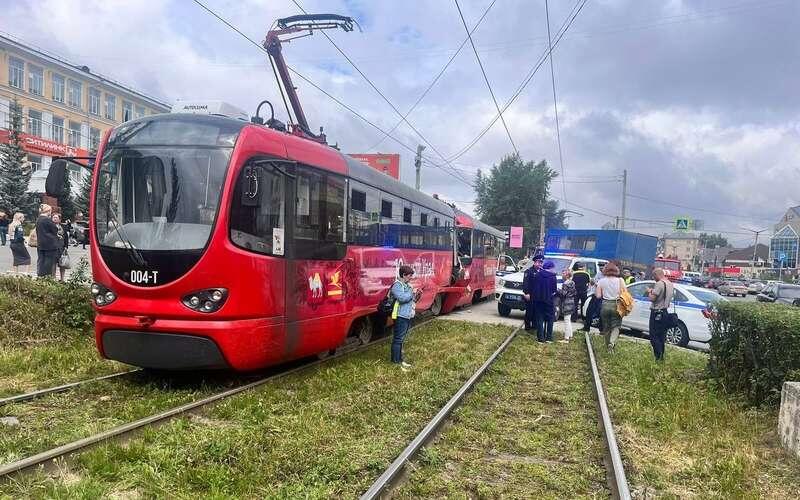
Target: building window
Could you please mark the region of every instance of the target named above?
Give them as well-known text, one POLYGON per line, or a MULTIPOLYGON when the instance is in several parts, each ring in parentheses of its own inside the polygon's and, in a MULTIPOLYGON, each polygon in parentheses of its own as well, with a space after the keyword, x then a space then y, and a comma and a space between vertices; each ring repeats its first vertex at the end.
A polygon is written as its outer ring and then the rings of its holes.
POLYGON ((797 263, 798 248, 800 241, 797 234, 787 225, 771 239, 770 252, 772 263, 775 268, 797 268, 797 263))
POLYGON ((28 133, 32 135, 38 136, 42 137, 42 113, 31 109, 29 109, 28 114, 28 133))
POLYGON ((68 145, 72 147, 80 147, 81 128, 81 124, 77 122, 69 121, 68 145))
POLYGON ((68 80, 68 105, 74 107, 81 108, 82 102, 82 83, 72 80, 68 80))
POLYGON ((122 121, 125 122, 131 120, 133 117, 133 108, 131 103, 127 101, 123 101, 123 108, 122 121))
POLYGON ((110 94, 106 94, 105 113, 105 118, 111 120, 116 120, 116 97, 110 94))
POLYGON ((139 106, 138 104, 135 109, 135 116, 138 120, 138 118, 143 118, 145 115, 145 110, 144 106, 139 106))
POLYGON ((57 102, 64 103, 65 85, 65 80, 63 76, 56 74, 52 74, 52 100, 57 102))
POLYGON ((52 125, 51 129, 52 133, 52 138, 55 142, 64 143, 64 119, 59 117, 52 117, 52 125))
POLYGON ((35 66, 30 65, 28 66, 29 74, 29 87, 28 89, 31 94, 39 95, 39 96, 43 95, 43 85, 44 81, 43 72, 43 68, 35 66))
POLYGON ((405 207, 403 210, 403 222, 405 223, 409 223, 409 225, 412 221, 412 209, 409 207, 405 207))
POLYGON ((92 127, 90 130, 90 151, 96 151, 98 147, 100 138, 100 130, 96 128, 92 127))
POLYGON ((99 116, 100 114, 100 90, 95 88, 89 88, 89 111, 91 114, 99 116))
POLYGON ((24 85, 24 61, 13 57, 9 57, 9 86, 15 87, 19 89, 23 89, 24 85))
POLYGON ((381 217, 391 219, 392 217, 392 201, 382 200, 381 203, 381 217))
POLYGON ((36 171, 41 169, 42 165, 42 157, 38 155, 34 155, 28 154, 27 156, 31 171, 32 172, 36 171))

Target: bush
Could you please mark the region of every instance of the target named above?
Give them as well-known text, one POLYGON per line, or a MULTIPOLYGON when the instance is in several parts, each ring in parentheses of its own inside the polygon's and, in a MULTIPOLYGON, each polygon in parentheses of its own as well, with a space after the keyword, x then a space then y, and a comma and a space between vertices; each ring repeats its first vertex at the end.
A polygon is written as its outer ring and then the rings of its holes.
POLYGON ((711 323, 712 337, 710 343, 709 374, 718 381, 726 391, 743 393, 749 402, 756 405, 777 405, 780 401, 780 393, 784 380, 800 380, 800 308, 774 304, 734 302, 719 303, 717 316, 711 323))
POLYGON ((58 282, 51 279, 34 279, 26 277, 1 276, 0 282, 0 339, 7 337, 21 340, 63 338, 78 336, 84 334, 93 327, 94 315, 91 293, 87 287, 79 284, 58 282))

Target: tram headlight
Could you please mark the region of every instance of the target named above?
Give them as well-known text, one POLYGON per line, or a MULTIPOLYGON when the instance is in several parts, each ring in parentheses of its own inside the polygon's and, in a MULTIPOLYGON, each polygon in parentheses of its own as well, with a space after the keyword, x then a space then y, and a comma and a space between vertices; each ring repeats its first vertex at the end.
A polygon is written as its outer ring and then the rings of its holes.
POLYGON ((208 288, 210 289, 199 290, 186 295, 182 299, 182 303, 187 307, 195 311, 206 313, 212 313, 218 311, 222 306, 226 300, 228 295, 227 289, 221 288, 208 288))
POLYGON ((110 304, 115 301, 117 297, 115 293, 107 287, 101 284, 97 283, 93 283, 91 286, 91 292, 93 296, 94 303, 98 306, 106 306, 110 304))

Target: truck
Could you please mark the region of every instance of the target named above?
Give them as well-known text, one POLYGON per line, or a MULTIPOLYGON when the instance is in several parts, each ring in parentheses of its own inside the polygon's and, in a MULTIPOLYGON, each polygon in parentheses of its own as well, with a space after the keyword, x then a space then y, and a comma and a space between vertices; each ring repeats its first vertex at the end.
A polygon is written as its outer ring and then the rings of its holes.
POLYGON ((598 259, 617 262, 621 268, 627 268, 634 272, 643 272, 647 277, 651 274, 656 257, 658 239, 654 236, 621 230, 585 229, 552 229, 547 232, 545 243, 545 255, 564 255, 598 259))

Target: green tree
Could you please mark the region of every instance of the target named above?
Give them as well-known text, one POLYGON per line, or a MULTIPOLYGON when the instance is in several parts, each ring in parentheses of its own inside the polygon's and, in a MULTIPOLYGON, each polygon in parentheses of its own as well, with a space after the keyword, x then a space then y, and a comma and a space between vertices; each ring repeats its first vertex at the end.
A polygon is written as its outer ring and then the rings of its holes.
POLYGON ((503 158, 498 165, 494 165, 486 175, 479 171, 477 175, 475 188, 477 196, 476 212, 482 221, 490 225, 503 227, 512 226, 522 226, 524 230, 523 248, 512 252, 519 255, 525 252, 528 247, 537 245, 540 239, 540 215, 545 212, 545 229, 566 227, 564 219, 565 212, 559 208, 556 200, 548 199, 550 183, 557 177, 557 173, 548 166, 545 159, 537 163, 524 161, 517 153, 503 158))
POLYGON ((69 219, 74 219, 75 213, 75 205, 71 189, 71 182, 69 172, 66 173, 68 174, 64 176, 64 182, 57 197, 58 203, 62 216, 62 221, 69 219))
POLYGON ((728 240, 720 234, 713 234, 701 233, 698 238, 700 243, 702 247, 709 248, 714 248, 715 246, 724 247, 730 246, 728 240))
POLYGON ((29 217, 36 215, 36 198, 27 191, 31 176, 30 164, 26 160, 26 154, 22 147, 20 135, 22 127, 22 117, 21 108, 15 99, 10 108, 9 118, 10 122, 8 143, 0 145, 0 204, 8 213, 23 212, 29 217))
POLYGON ((88 217, 89 211, 92 176, 87 174, 84 174, 80 183, 79 191, 75 198, 75 212, 81 212, 86 217, 88 217))

